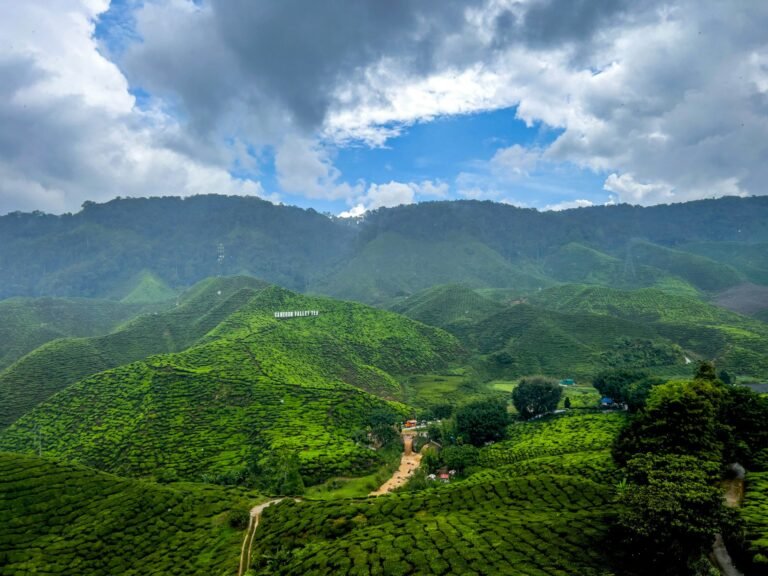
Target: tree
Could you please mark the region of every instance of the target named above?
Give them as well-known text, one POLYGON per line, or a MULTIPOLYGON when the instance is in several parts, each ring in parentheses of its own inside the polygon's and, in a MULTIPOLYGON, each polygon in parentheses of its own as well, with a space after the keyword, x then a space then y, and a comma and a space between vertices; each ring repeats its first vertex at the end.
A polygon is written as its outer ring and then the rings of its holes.
POLYGON ((566 409, 570 409, 571 407, 571 401, 569 397, 566 397, 564 401, 564 408, 566 409))
POLYGON ((706 380, 673 381, 654 387, 651 391, 645 410, 639 413, 630 424, 622 431, 614 448, 614 456, 620 463, 624 463, 638 453, 675 454, 690 454, 709 460, 719 461, 722 453, 718 415, 723 394, 723 386, 706 380))
POLYGON ((489 441, 496 441, 504 438, 509 420, 506 401, 498 399, 487 399, 470 403, 458 409, 456 413, 456 427, 459 434, 472 444, 476 446, 481 446, 489 441))
POLYGON ((640 574, 681 575, 694 573, 694 567, 711 545, 726 519, 721 490, 714 483, 718 476, 719 462, 703 461, 691 455, 669 455, 644 454, 632 458, 627 464, 626 470, 628 483, 620 498, 621 504, 617 526, 620 549, 627 564, 626 572, 640 574))
POLYGON ((614 369, 600 372, 593 380, 593 385, 602 395, 610 398, 618 403, 627 403, 630 386, 634 383, 646 378, 650 375, 644 371, 629 369, 614 369))
POLYGON ((699 380, 706 380, 713 381, 717 380, 717 376, 714 363, 711 361, 702 361, 699 365, 695 374, 694 379, 699 380))
POLYGON ((554 379, 541 376, 524 377, 512 392, 512 400, 521 417, 526 420, 555 410, 562 394, 562 388, 554 379))
POLYGON ((442 462, 447 468, 455 470, 460 474, 464 473, 466 469, 477 464, 479 454, 478 449, 471 445, 467 444, 458 446, 446 446, 440 453, 440 458, 442 462))

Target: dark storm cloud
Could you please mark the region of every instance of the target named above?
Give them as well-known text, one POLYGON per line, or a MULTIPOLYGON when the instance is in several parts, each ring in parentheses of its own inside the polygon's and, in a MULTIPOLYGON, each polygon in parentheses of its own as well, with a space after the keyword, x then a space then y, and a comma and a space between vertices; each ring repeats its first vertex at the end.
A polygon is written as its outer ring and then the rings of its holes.
POLYGON ((273 116, 275 101, 293 124, 305 129, 317 128, 323 121, 336 89, 382 57, 392 58, 413 73, 424 75, 435 68, 436 50, 444 38, 463 28, 465 10, 482 1, 430 0, 415 2, 404 0, 375 0, 311 2, 304 0, 287 0, 279 2, 255 2, 248 0, 214 0, 202 10, 175 15, 173 22, 165 21, 160 26, 156 19, 169 15, 163 8, 148 7, 145 18, 139 18, 139 28, 144 41, 129 50, 123 64, 132 80, 157 92, 177 95, 200 128, 210 129, 218 117, 237 99, 258 115, 263 109, 273 116))

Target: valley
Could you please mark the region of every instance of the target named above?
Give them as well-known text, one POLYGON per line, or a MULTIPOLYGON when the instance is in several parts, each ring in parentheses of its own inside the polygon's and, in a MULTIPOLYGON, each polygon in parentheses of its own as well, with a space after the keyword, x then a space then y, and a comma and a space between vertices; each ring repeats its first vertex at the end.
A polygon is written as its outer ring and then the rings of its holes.
MULTIPOLYGON (((60 297, 13 296, 0 304, 0 574, 285 574, 457 574, 700 574, 716 533, 743 574, 764 574, 768 530, 763 519, 768 443, 768 327, 763 318, 762 252, 698 235, 686 244, 638 239, 628 231, 591 243, 572 234, 545 247, 507 226, 494 237, 474 219, 489 213, 484 203, 458 203, 449 210, 439 203, 385 211, 339 233, 339 241, 357 236, 344 255, 326 252, 325 272, 286 281, 288 267, 259 278, 246 274, 212 276, 184 285, 147 265, 122 280, 93 281, 94 294, 76 293, 64 282, 60 297), (726 512, 720 484, 733 461, 747 468, 743 506, 726 512), (429 210, 436 232, 425 242, 402 222, 419 218, 429 210), (463 217, 462 233, 443 233, 440 222, 454 223, 463 217)), ((513 210, 504 222, 540 222, 556 238, 561 215, 513 210)), ((331 236, 341 223, 300 214, 331 236)), ((148 207, 127 202, 88 210, 148 207)), ((570 217, 592 223, 597 214, 577 212, 570 217)))

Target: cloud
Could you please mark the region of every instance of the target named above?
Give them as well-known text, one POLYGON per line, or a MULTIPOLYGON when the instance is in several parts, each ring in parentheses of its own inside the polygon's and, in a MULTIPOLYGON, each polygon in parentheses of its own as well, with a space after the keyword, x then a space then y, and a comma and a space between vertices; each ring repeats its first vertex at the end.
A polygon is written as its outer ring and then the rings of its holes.
MULTIPOLYGON (((471 177, 465 165, 453 189, 464 197, 507 198, 511 183, 570 164, 605 176, 605 187, 621 200, 646 204, 731 194, 764 194, 768 169, 768 4, 763 2, 583 0, 457 0, 322 2, 295 0, 256 3, 249 0, 157 0, 123 5, 114 40, 101 42, 94 38, 94 23, 109 7, 108 0, 29 0, 4 11, 0 26, 5 48, 0 65, 0 174, 0 209, 40 207, 69 210, 84 199, 139 193, 190 193, 208 186, 222 192, 264 193, 257 181, 234 178, 228 172, 259 174, 265 150, 274 152, 277 181, 287 194, 357 203, 368 209, 375 203, 369 183, 348 183, 333 165, 335 146, 387 146, 410 125, 448 115, 467 114, 515 106, 519 119, 557 137, 502 149, 471 177), (137 106, 133 93, 147 94, 137 106)), ((414 192, 414 202, 428 192, 414 192)))
POLYGON ((281 188, 285 192, 311 198, 327 199, 331 200, 343 198, 350 198, 361 192, 362 184, 352 185, 340 181, 341 174, 332 164, 327 152, 310 140, 292 136, 285 139, 277 150, 275 161, 276 173, 281 188))
POLYGON ((578 208, 594 206, 594 205, 591 201, 584 199, 579 199, 575 200, 564 201, 559 203, 546 205, 544 210, 549 211, 559 211, 578 208))
POLYGON ((84 200, 107 200, 118 195, 127 196, 210 193, 264 195, 259 182, 234 178, 222 164, 199 160, 165 144, 169 141, 183 139, 179 126, 168 117, 138 110, 122 72, 100 53, 93 37, 94 17, 107 8, 108 2, 63 0, 57 4, 62 13, 50 10, 50 3, 30 0, 14 7, 12 18, 0 18, 0 35, 9 47, 0 58, 0 211, 43 209, 55 212, 76 210, 84 200))
POLYGON ((411 204, 418 199, 432 198, 445 198, 450 187, 444 182, 427 180, 419 183, 391 181, 383 184, 371 184, 364 195, 357 197, 354 201, 354 206, 349 210, 341 212, 339 216, 343 218, 362 216, 365 212, 379 208, 411 204))
POLYGON ((536 169, 541 159, 541 150, 526 148, 518 144, 497 150, 490 161, 490 167, 492 172, 497 174, 504 178, 511 179, 522 177, 528 177, 532 171, 536 169))

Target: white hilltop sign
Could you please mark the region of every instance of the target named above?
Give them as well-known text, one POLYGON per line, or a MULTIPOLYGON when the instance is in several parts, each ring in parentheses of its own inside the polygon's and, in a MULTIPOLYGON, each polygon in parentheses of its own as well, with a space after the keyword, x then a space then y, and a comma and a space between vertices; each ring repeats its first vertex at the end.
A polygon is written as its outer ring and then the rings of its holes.
POLYGON ((319 310, 304 310, 302 311, 278 311, 274 312, 274 317, 277 319, 282 319, 302 317, 306 317, 319 316, 319 310))

